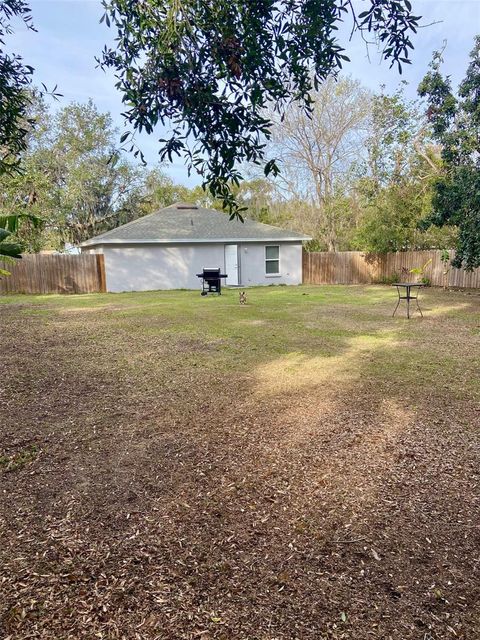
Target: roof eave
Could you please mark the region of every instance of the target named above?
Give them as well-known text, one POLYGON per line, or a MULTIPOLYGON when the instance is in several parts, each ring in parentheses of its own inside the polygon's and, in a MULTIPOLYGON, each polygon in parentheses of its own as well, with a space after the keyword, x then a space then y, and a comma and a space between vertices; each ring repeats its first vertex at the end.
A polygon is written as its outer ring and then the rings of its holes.
POLYGON ((312 238, 308 236, 300 236, 294 237, 286 236, 288 237, 274 238, 270 237, 262 238, 226 238, 204 239, 200 238, 164 239, 112 239, 92 238, 80 244, 81 248, 101 245, 130 244, 205 244, 228 243, 232 244, 243 243, 268 242, 302 242, 311 240, 312 238))

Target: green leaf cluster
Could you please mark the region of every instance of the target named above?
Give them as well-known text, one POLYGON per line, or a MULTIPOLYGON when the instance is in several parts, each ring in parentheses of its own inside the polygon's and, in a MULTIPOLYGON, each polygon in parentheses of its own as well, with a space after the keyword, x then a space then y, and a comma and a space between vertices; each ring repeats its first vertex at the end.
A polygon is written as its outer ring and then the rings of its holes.
POLYGON ((371 127, 366 146, 367 157, 360 169, 360 177, 355 187, 360 211, 359 223, 354 235, 353 246, 361 250, 383 253, 399 251, 452 247, 456 241, 456 228, 440 229, 424 222, 432 212, 433 186, 441 170, 442 164, 438 147, 434 142, 430 125, 426 120, 421 105, 405 98, 404 89, 402 85, 394 94, 388 95, 383 92, 373 98, 371 127))
POLYGON ((27 139, 27 148, 21 156, 22 172, 0 177, 0 217, 20 221, 12 231, 25 250, 34 252, 44 249, 62 249, 66 243, 77 244, 122 222, 120 213, 142 181, 140 168, 127 161, 117 146, 118 133, 112 124, 110 115, 99 111, 91 101, 85 104, 73 103, 52 114, 40 98, 32 102, 32 119, 35 124, 27 139))
POLYGON ((459 231, 454 266, 463 267, 470 270, 480 266, 480 36, 477 35, 464 80, 460 84, 457 96, 454 94, 449 77, 443 77, 441 73, 442 56, 441 52, 435 52, 430 70, 419 85, 419 94, 427 99, 428 107, 427 114, 433 130, 434 136, 441 146, 443 169, 435 180, 432 204, 432 213, 427 222, 443 227, 457 226, 459 231))
MULTIPOLYGON (((18 243, 4 242, 11 236, 11 232, 0 227, 0 265, 3 264, 13 263, 15 259, 20 259, 22 249, 18 243)), ((0 276, 10 275, 9 271, 0 266, 0 276)))
POLYGON ((28 131, 31 124, 27 116, 29 101, 29 90, 32 80, 33 68, 25 63, 20 55, 6 52, 6 38, 13 33, 12 21, 19 18, 29 30, 34 30, 30 9, 27 3, 22 0, 1 0, 0 5, 0 157, 0 175, 18 170, 19 164, 19 153, 25 149, 28 131))

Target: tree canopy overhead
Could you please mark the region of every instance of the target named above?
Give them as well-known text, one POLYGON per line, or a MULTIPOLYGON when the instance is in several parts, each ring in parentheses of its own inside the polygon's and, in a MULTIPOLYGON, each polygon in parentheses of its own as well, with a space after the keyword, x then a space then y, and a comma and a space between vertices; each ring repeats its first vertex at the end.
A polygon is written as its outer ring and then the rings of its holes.
POLYGON ((365 10, 357 15, 352 0, 144 0, 140 2, 125 0, 104 0, 105 13, 102 19, 117 32, 116 47, 104 49, 101 65, 114 70, 126 106, 125 117, 135 130, 151 133, 158 123, 171 125, 171 136, 161 140, 160 159, 171 159, 175 154, 186 157, 189 168, 197 170, 203 178, 205 187, 233 213, 240 211, 230 188, 242 179, 239 168, 243 161, 264 164, 265 175, 279 171, 274 159, 266 162, 264 140, 270 136, 271 122, 265 114, 265 107, 272 105, 281 113, 288 102, 297 101, 308 111, 312 105, 311 92, 328 77, 337 73, 347 58, 337 36, 339 23, 349 19, 353 31, 373 33, 382 47, 382 57, 400 66, 409 62, 409 53, 413 46, 409 37, 418 27, 419 17, 414 15, 409 0, 364 0, 365 10))

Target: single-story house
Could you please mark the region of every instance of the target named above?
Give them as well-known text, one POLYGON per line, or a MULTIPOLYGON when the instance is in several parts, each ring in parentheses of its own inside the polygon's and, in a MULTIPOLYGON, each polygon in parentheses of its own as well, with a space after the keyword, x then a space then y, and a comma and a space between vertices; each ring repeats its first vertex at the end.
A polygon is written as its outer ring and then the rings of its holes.
POLYGON ((88 240, 81 245, 82 253, 104 253, 107 290, 111 292, 185 288, 190 289, 199 288, 201 283, 195 274, 202 272, 203 268, 219 268, 227 275, 226 284, 230 286, 242 286, 280 284, 300 284, 302 280, 302 242, 311 239, 302 234, 246 219, 242 222, 218 211, 181 203, 167 207, 88 240))

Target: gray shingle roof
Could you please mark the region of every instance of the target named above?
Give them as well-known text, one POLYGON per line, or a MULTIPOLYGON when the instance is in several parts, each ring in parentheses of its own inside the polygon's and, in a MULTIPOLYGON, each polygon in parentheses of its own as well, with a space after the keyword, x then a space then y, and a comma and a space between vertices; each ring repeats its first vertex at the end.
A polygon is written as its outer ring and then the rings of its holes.
POLYGON ((309 240, 308 236, 292 231, 282 229, 247 219, 243 223, 237 219, 232 220, 225 214, 218 211, 181 203, 177 203, 90 239, 81 245, 88 246, 103 244, 190 242, 266 241, 309 240))

